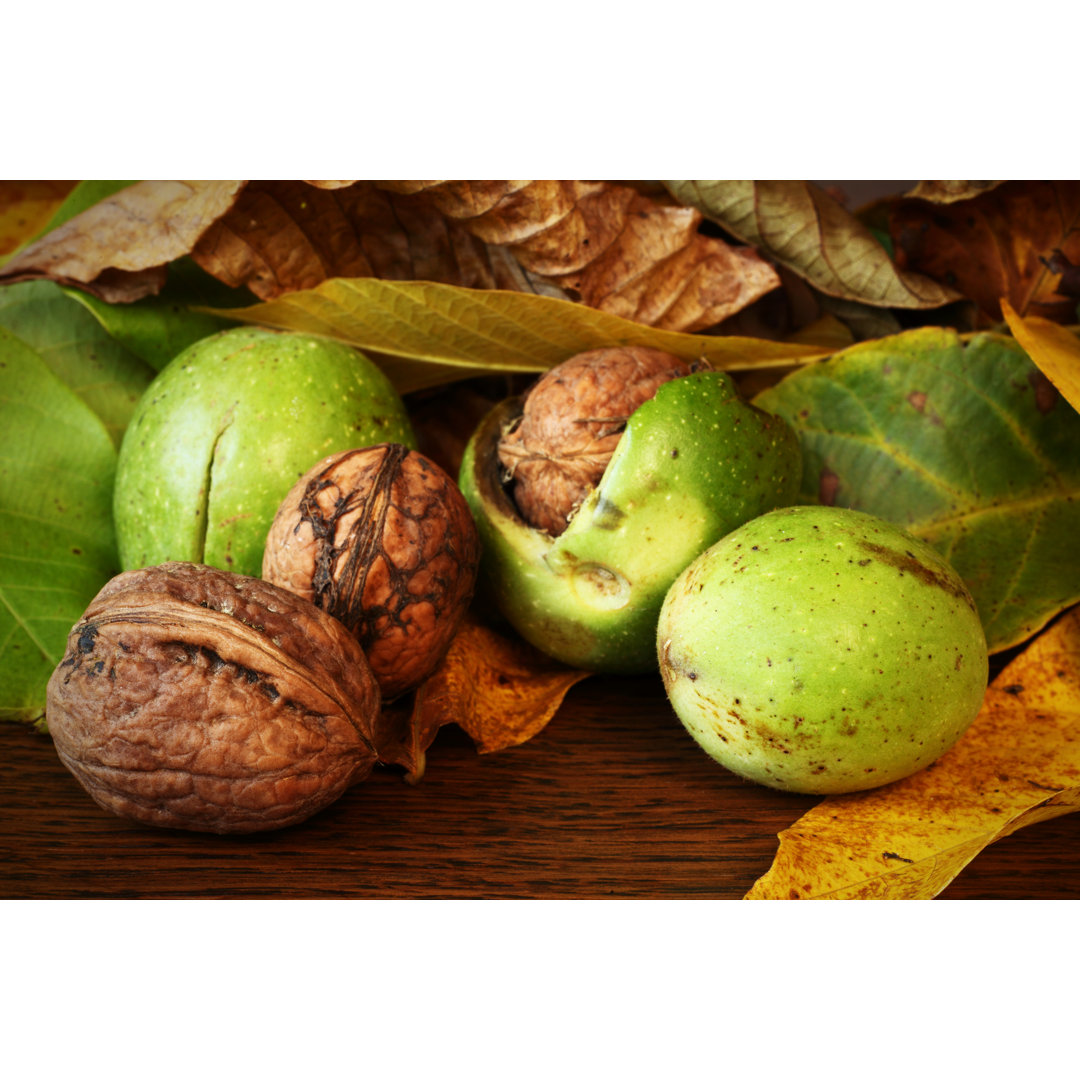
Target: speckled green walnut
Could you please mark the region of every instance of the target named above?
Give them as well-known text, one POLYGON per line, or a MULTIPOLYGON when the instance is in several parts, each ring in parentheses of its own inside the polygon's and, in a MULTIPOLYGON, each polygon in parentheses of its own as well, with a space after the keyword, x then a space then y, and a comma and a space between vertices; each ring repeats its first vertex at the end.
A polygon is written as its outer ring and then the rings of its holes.
POLYGON ((401 398, 376 366, 349 346, 311 336, 240 327, 202 340, 180 354, 152 382, 139 403, 123 439, 118 462, 114 506, 121 565, 126 570, 173 561, 201 563, 253 576, 260 574, 265 536, 281 501, 300 476, 328 454, 383 442, 416 446, 401 398))
POLYGON ((979 712, 988 672, 986 643, 974 603, 958 575, 933 549, 880 519, 852 510, 798 506, 774 511, 744 525, 705 552, 678 577, 665 600, 658 623, 657 646, 664 683, 674 709, 692 736, 719 763, 748 779, 776 788, 811 794, 835 794, 871 788, 903 778, 930 764, 953 745, 979 712))
POLYGON ((746 520, 794 499, 801 479, 801 457, 796 437, 786 423, 743 402, 727 374, 706 372, 673 379, 633 413, 601 480, 557 539, 524 523, 500 482, 495 450, 500 433, 521 410, 519 398, 502 403, 481 423, 466 449, 459 484, 470 504, 482 541, 481 581, 521 636, 554 658, 582 669, 614 673, 638 673, 656 669, 655 626, 664 594, 679 572, 701 551, 746 520))

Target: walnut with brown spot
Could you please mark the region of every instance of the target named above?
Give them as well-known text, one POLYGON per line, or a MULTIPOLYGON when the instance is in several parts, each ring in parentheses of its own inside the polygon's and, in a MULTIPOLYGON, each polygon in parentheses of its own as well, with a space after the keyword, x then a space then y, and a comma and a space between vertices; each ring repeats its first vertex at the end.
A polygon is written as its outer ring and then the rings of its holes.
POLYGON ((479 563, 479 541, 469 508, 453 480, 427 457, 396 444, 382 444, 332 455, 317 464, 300 479, 283 502, 268 533, 263 565, 263 578, 298 594, 339 619, 356 637, 363 648, 385 699, 392 699, 418 686, 442 660, 472 597, 479 563))
POLYGON ((577 355, 545 374, 527 394, 520 420, 502 435, 498 450, 500 462, 513 485, 513 497, 522 516, 531 526, 558 537, 566 528, 571 515, 600 481, 630 415, 667 381, 690 373, 695 366, 670 354, 646 347, 622 347, 593 350, 577 355))
POLYGON ((69 635, 66 653, 48 683, 46 720, 60 758, 101 807, 145 824, 219 833, 245 833, 294 825, 332 803, 352 784, 366 778, 378 758, 372 736, 380 705, 379 690, 359 645, 340 624, 308 602, 260 580, 195 564, 170 563, 118 575, 100 591, 69 635))

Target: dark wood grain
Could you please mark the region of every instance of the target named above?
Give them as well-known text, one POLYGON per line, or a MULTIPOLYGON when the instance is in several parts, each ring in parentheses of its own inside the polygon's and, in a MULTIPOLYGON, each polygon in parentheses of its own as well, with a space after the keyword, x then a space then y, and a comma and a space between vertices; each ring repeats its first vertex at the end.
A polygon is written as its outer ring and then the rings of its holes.
MULTIPOLYGON (((590 679, 576 687, 551 725, 528 745, 482 757, 456 728, 444 729, 430 752, 426 778, 412 787, 394 770, 381 770, 316 818, 288 830, 238 839, 138 827, 99 810, 59 762, 48 739, 14 725, 0 725, 0 898, 354 897, 359 898, 740 898, 772 863, 777 834, 817 801, 746 784, 715 765, 683 734, 655 680, 590 679)), ((954 899, 1080 899, 1080 819, 1068 816, 1025 829, 983 852, 941 895, 954 899)))

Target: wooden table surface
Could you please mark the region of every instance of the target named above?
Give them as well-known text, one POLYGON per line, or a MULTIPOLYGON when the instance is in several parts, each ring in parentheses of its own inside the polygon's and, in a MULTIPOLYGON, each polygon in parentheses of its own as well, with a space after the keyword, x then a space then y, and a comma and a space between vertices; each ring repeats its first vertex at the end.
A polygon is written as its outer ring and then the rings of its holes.
MULTIPOLYGON (((686 736, 668 707, 657 679, 617 680, 593 677, 573 688, 552 723, 529 744, 480 757, 460 729, 445 727, 429 752, 427 773, 418 785, 408 785, 397 770, 381 769, 315 818, 291 829, 237 839, 136 826, 98 809, 58 760, 48 738, 13 724, 0 725, 0 898, 681 898, 740 898, 770 866, 778 834, 817 801, 747 784, 713 764, 686 736)), ((1070 815, 1024 829, 981 853, 941 895, 953 899, 1079 899, 1080 887, 1080 815, 1070 815)))

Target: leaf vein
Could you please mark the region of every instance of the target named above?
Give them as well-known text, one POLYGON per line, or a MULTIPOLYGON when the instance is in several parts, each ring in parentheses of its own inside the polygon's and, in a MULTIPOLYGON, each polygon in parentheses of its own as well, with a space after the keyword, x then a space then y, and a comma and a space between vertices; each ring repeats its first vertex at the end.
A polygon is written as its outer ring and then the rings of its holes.
POLYGON ((22 629, 29 639, 39 650, 45 659, 55 664, 59 658, 53 655, 46 647, 32 630, 29 624, 9 601, 4 589, 0 586, 0 601, 7 609, 18 627, 22 629))

